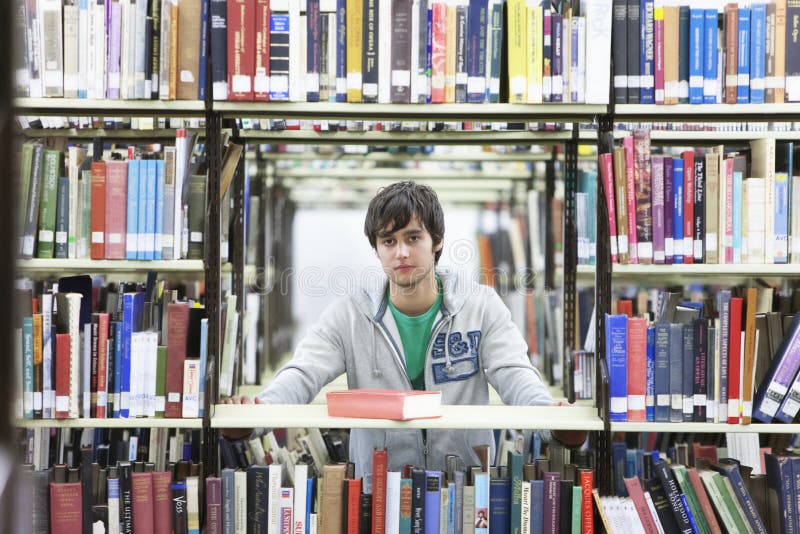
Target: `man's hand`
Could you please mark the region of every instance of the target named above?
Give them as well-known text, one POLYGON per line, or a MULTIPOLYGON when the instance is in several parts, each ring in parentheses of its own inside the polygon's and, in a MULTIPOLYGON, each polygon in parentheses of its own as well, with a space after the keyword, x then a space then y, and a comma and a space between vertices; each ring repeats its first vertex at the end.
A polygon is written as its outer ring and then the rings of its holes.
MULTIPOLYGON (((588 436, 588 431, 580 430, 552 430, 551 433, 554 439, 567 448, 578 448, 585 442, 588 436)), ((558 401, 551 404, 554 406, 570 406, 569 403, 562 401, 558 401)))
MULTIPOLYGON (((220 432, 222 436, 229 440, 237 440, 246 438, 251 435, 253 429, 243 428, 221 428, 220 432)), ((255 397, 254 401, 246 396, 232 396, 222 400, 222 404, 265 404, 260 398, 255 397)))

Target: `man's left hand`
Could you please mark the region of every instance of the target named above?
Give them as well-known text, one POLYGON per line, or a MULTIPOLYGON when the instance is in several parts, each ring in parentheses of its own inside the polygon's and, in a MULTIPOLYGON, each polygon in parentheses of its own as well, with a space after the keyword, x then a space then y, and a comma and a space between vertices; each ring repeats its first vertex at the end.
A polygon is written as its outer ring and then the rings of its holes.
MULTIPOLYGON (((566 447, 571 448, 578 448, 585 442, 588 436, 588 431, 582 430, 552 430, 551 433, 554 439, 566 447)), ((569 403, 562 401, 558 401, 551 404, 554 406, 570 406, 569 403)))

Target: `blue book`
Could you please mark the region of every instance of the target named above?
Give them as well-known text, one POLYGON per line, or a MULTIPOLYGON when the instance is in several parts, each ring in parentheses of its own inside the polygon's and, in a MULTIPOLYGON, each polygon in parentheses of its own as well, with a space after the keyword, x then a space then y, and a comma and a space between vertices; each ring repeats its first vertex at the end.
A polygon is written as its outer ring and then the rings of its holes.
MULTIPOLYGON (((306 483, 306 501, 305 534, 308 534, 309 530, 311 513, 315 506, 315 494, 316 477, 312 476, 308 476, 306 483)), ((410 494, 410 489, 408 493, 410 494)))
POLYGON ((205 317, 200 320, 200 352, 199 356, 200 360, 199 385, 199 417, 204 417, 204 392, 206 371, 207 349, 208 327, 208 318, 205 317))
POLYGON ((320 99, 320 57, 321 53, 320 38, 321 26, 323 23, 320 11, 320 0, 306 0, 306 63, 305 82, 306 102, 318 102, 320 99))
POLYGON ((669 362, 670 422, 682 422, 683 418, 683 324, 670 324, 669 347, 669 362))
POLYGON ((148 215, 147 208, 147 199, 148 179, 147 160, 140 160, 139 167, 138 194, 138 200, 137 237, 137 260, 146 260, 147 244, 147 219, 148 215))
POLYGON ((488 0, 474 0, 469 3, 467 26, 467 81, 467 103, 483 103, 487 97, 486 76, 486 43, 486 32, 491 29, 488 25, 488 0))
POLYGON ((625 442, 612 442, 611 446, 612 452, 613 491, 616 496, 624 497, 628 496, 627 490, 624 482, 624 478, 626 473, 627 455, 627 448, 625 442))
POLYGON ((114 382, 113 393, 114 397, 113 408, 113 417, 117 418, 121 416, 120 411, 121 381, 121 360, 124 348, 123 324, 122 321, 115 321, 114 354, 114 382))
MULTIPOLYGON (((289 53, 287 48, 284 56, 277 56, 272 53, 270 65, 271 71, 275 77, 271 79, 269 95, 270 100, 279 101, 286 101, 290 98, 288 78, 289 60, 289 53), (276 79, 281 79, 281 83, 274 83, 276 79), (279 69, 275 65, 280 64, 280 76, 278 73, 279 69), (282 71, 285 64, 286 71, 282 71)), ((288 14, 272 14, 270 17, 270 37, 271 47, 279 43, 289 43, 290 22, 290 18, 288 14)))
POLYGON ((705 32, 705 10, 697 8, 690 8, 689 62, 689 102, 692 104, 703 104, 704 74, 704 67, 703 63, 705 50, 704 42, 705 32))
POLYGON ((456 489, 455 484, 451 483, 447 486, 448 498, 448 502, 447 500, 448 508, 447 512, 448 516, 447 525, 447 530, 448 534, 453 534, 455 527, 455 515, 456 511, 455 507, 456 503, 456 489))
POLYGON ((164 214, 164 160, 155 160, 156 168, 156 201, 154 247, 153 259, 158 260, 162 260, 162 241, 164 214))
POLYGON ((626 449, 625 451, 626 455, 625 468, 624 474, 625 478, 629 478, 633 477, 637 475, 637 449, 626 449))
POLYGON ((704 84, 703 95, 703 103, 708 104, 713 104, 717 103, 717 95, 719 84, 717 77, 717 59, 718 33, 718 13, 717 9, 709 8, 704 10, 705 15, 704 20, 704 37, 703 44, 704 48, 703 69, 703 80, 704 84))
POLYGON ((336 5, 336 87, 335 98, 336 102, 347 102, 347 82, 346 59, 347 48, 346 35, 346 0, 337 0, 336 5))
POLYGON ((793 472, 793 464, 795 459, 789 456, 765 454, 765 465, 767 477, 767 483, 770 491, 774 491, 778 501, 778 513, 780 524, 780 532, 797 532, 800 515, 796 495, 796 484, 793 472))
MULTIPOLYGON (((431 102, 431 89, 432 57, 433 14, 431 2, 428 5, 426 25, 427 29, 427 39, 425 47, 426 52, 425 61, 425 70, 428 82, 426 90, 426 104, 431 102)), ((419 46, 423 46, 421 42, 419 46)))
POLYGON ((123 293, 123 300, 122 341, 123 342, 122 353, 120 360, 120 417, 125 418, 129 417, 131 400, 130 396, 131 390, 131 378, 130 374, 131 360, 131 341, 133 333, 141 331, 142 325, 144 302, 144 292, 137 292, 135 293, 123 293))
POLYGON ((683 215, 684 201, 683 197, 684 189, 684 165, 682 157, 673 158, 673 175, 672 186, 673 194, 673 222, 673 263, 683 263, 683 254, 684 250, 683 241, 683 215))
POLYGON ((647 330, 646 377, 646 421, 655 421, 655 326, 649 326, 647 330))
POLYGON ((531 489, 530 512, 530 534, 543 534, 543 524, 544 518, 543 514, 544 502, 544 480, 530 480, 531 489))
POLYGON ((144 256, 145 260, 154 260, 155 240, 156 210, 157 182, 156 160, 151 159, 146 161, 147 176, 146 189, 145 245, 144 256))
POLYGON ((475 516, 476 520, 475 529, 475 534, 488 534, 489 511, 490 507, 490 487, 489 475, 484 472, 481 473, 475 474, 474 478, 475 492, 475 516), (480 521, 482 518, 485 522, 480 521))
MULTIPOLYGON (((774 249, 775 254, 773 259, 776 264, 788 262, 788 253, 789 195, 790 191, 788 174, 783 172, 775 173, 774 186, 774 208, 775 212, 774 219, 775 244, 774 249)), ((800 236, 794 238, 800 240, 800 236)))
POLYGON ((653 0, 641 0, 639 4, 640 48, 640 78, 639 95, 641 104, 653 104, 655 96, 654 67, 655 69, 654 56, 654 4, 653 0))
POLYGON ((199 53, 198 76, 198 100, 202 101, 205 100, 206 80, 207 58, 208 38, 209 0, 201 0, 201 17, 199 53))
POLYGON ((510 531, 511 520, 510 516, 511 486, 511 480, 507 477, 494 477, 490 479, 489 510, 489 534, 508 534, 510 531))
POLYGON ((22 332, 23 354, 23 417, 27 419, 34 419, 33 404, 34 385, 33 342, 33 317, 23 317, 22 332))
POLYGON ((424 511, 424 534, 438 534, 440 521, 441 507, 441 496, 442 472, 437 470, 426 470, 426 481, 424 511))
POLYGON ((126 219, 126 260, 137 260, 138 234, 138 222, 139 176, 140 160, 134 159, 128 161, 127 196, 126 219))
POLYGON ((743 232, 742 223, 742 218, 743 208, 742 203, 743 175, 734 166, 733 179, 733 264, 740 264, 742 261, 742 236, 743 232))
POLYGON ((766 38, 766 3, 751 4, 750 39, 750 103, 764 103, 765 99, 765 60, 766 38))
POLYGON ((609 363, 610 397, 610 421, 621 422, 627 421, 627 316, 623 314, 617 315, 605 314, 606 358, 609 363))
POLYGON ((737 72, 738 79, 737 88, 737 103, 749 103, 749 89, 750 85, 749 81, 750 71, 750 20, 751 16, 749 8, 738 7, 738 23, 737 72))
POLYGON ((656 399, 655 416, 655 420, 664 423, 669 422, 669 408, 670 404, 669 391, 669 330, 670 328, 668 323, 658 323, 655 327, 655 393, 656 399))

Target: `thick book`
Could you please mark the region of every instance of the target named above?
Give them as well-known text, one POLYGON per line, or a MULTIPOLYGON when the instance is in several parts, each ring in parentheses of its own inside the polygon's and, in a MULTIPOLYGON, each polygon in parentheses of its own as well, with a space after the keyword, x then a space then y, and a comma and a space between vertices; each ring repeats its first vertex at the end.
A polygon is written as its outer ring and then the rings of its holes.
POLYGON ((796 314, 786 331, 783 339, 774 356, 764 379, 757 389, 753 405, 753 417, 761 422, 770 423, 777 413, 800 367, 800 314, 796 314))
POLYGON ((721 458, 718 464, 712 465, 712 468, 730 480, 736 498, 744 511, 744 519, 756 533, 762 534, 766 534, 767 531, 762 520, 757 511, 755 505, 742 476, 739 470, 739 461, 729 458, 721 458))
POLYGON ((693 532, 687 511, 676 481, 674 475, 665 461, 659 460, 654 462, 654 468, 663 488, 670 505, 678 527, 678 532, 689 534, 693 532))
POLYGON ((612 421, 626 421, 628 410, 627 385, 627 315, 606 315, 605 321, 606 333, 606 354, 609 362, 610 384, 610 416, 612 421))
POLYGON ((373 418, 402 420, 441 417, 441 392, 435 391, 364 389, 353 389, 328 392, 326 396, 329 416, 338 417, 373 418))
POLYGON ((82 532, 83 527, 82 500, 82 486, 81 482, 66 482, 62 483, 50 482, 50 499, 49 512, 51 528, 51 532, 82 532))

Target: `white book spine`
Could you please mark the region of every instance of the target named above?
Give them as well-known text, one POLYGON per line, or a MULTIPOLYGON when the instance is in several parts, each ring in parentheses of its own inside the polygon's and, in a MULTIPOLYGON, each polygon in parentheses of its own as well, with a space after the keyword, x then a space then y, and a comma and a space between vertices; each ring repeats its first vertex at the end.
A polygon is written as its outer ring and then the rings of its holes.
POLYGON ((400 518, 400 487, 401 473, 398 471, 387 470, 386 487, 385 516, 384 530, 385 534, 399 534, 400 518))
POLYGON ((146 30, 148 2, 144 0, 139 0, 136 5, 135 18, 135 25, 134 59, 133 63, 134 69, 134 97, 138 99, 149 98, 150 95, 145 96, 145 78, 146 62, 150 59, 146 57, 146 30))
MULTIPOLYGON (((171 9, 174 4, 173 0, 161 0, 160 25, 161 23, 159 62, 159 99, 164 100, 169 100, 170 78, 170 53, 171 47, 170 43, 171 31, 171 20, 172 16, 171 9)), ((179 239, 176 243, 180 243, 179 239)))
POLYGON ((43 411, 42 415, 44 419, 49 419, 54 417, 53 409, 55 401, 55 388, 54 377, 52 373, 54 354, 54 340, 52 334, 53 293, 45 293, 41 295, 42 313, 42 377, 43 381, 42 386, 43 391, 42 406, 43 411))
POLYGON ((307 501, 308 497, 307 492, 308 465, 304 464, 296 464, 294 470, 294 512, 292 534, 305 534, 306 530, 306 512, 308 504, 307 501))
POLYGON ((62 0, 38 0, 37 7, 38 11, 40 39, 40 68, 42 77, 44 96, 49 97, 63 97, 63 48, 62 25, 62 0))
POLYGON ((612 4, 612 0, 593 0, 586 3, 586 61, 585 84, 585 103, 590 104, 609 104, 609 92, 610 76, 612 4))
POLYGON ((112 478, 107 480, 108 513, 108 534, 120 534, 119 488, 119 478, 112 478))
POLYGON ((521 503, 520 534, 531 534, 531 485, 529 481, 522 481, 521 503))
POLYGON ((83 356, 79 365, 81 380, 80 382, 82 391, 81 416, 85 418, 91 417, 90 388, 91 362, 91 324, 87 322, 84 326, 83 337, 83 356))
POLYGON ((392 27, 392 0, 378 0, 378 103, 387 104, 391 102, 391 49, 392 27))
POLYGON ((291 30, 289 34, 289 100, 293 102, 305 101, 305 95, 303 79, 305 58, 302 52, 306 42, 306 27, 304 17, 301 19, 299 2, 294 1, 290 1, 288 9, 289 15, 289 26, 291 30))
POLYGON ((78 92, 79 60, 80 55, 79 48, 79 7, 74 4, 68 4, 63 6, 63 18, 64 76, 63 80, 64 88, 64 96, 67 98, 78 98, 78 92))
POLYGON ((419 103, 420 87, 418 76, 419 68, 419 51, 420 43, 418 38, 420 29, 420 16, 419 12, 420 0, 412 0, 410 30, 410 89, 410 103, 419 103))
POLYGON ((101 99, 106 97, 106 73, 107 39, 105 23, 106 17, 106 8, 105 4, 102 0, 98 0, 94 5, 93 18, 93 30, 94 39, 90 51, 94 50, 94 94, 91 96, 96 99, 101 99))
POLYGON ((281 488, 282 474, 282 465, 276 463, 269 465, 268 490, 269 499, 268 502, 268 512, 267 516, 268 526, 268 534, 281 534, 280 529, 281 488))

